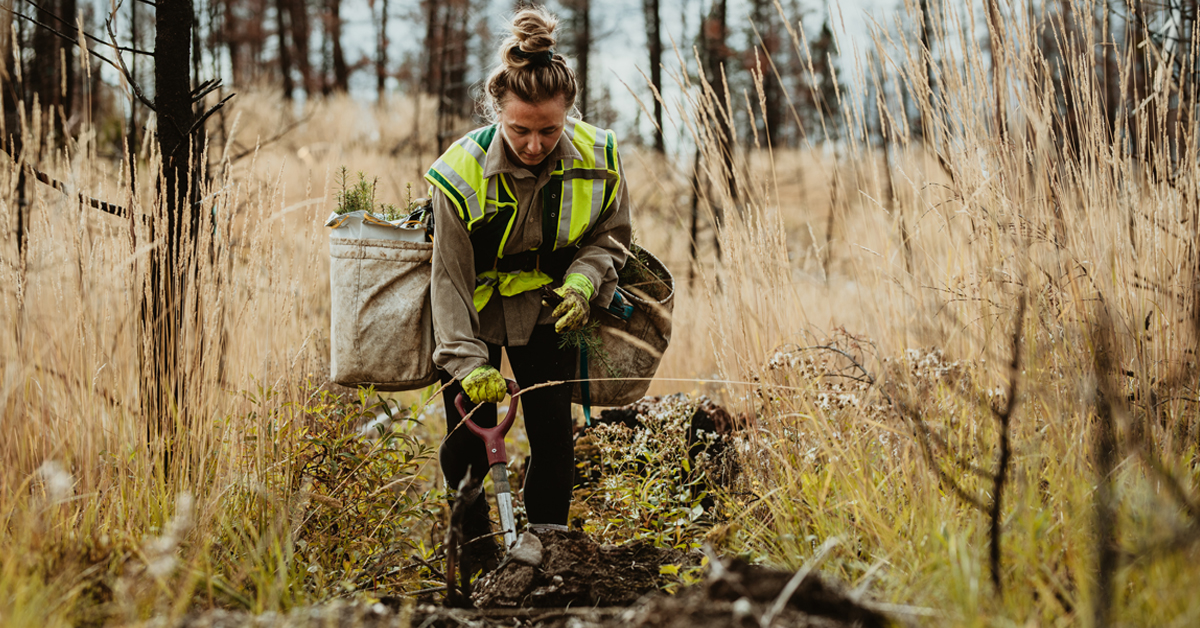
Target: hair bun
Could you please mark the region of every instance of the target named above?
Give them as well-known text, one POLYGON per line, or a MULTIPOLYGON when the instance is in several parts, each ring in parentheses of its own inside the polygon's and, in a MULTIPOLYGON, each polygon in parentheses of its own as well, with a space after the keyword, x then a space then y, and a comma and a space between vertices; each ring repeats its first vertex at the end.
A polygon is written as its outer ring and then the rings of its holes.
POLYGON ((493 115, 493 121, 508 97, 515 97, 530 103, 539 103, 550 98, 562 98, 568 110, 573 106, 579 90, 577 80, 563 55, 557 54, 554 49, 556 42, 554 32, 558 22, 557 18, 543 7, 537 5, 518 11, 510 22, 510 35, 499 46, 500 63, 487 79, 487 106, 493 115))
POLYGON ((526 53, 536 53, 554 49, 556 42, 554 34, 557 24, 557 18, 539 6, 522 10, 515 15, 511 23, 512 39, 515 47, 526 53))

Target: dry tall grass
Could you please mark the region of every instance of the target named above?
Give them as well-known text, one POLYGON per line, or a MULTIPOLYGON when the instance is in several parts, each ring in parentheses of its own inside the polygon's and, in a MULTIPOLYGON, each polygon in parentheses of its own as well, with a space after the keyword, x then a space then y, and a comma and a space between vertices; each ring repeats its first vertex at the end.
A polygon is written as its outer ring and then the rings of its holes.
MULTIPOLYGON (((1116 621, 1133 625, 1191 625, 1200 614, 1192 592, 1200 583, 1191 506, 1196 487, 1195 306, 1196 206, 1200 184, 1192 161, 1168 169, 1165 147, 1149 144, 1143 161, 1100 132, 1086 133, 1073 157, 1061 152, 1040 66, 1018 22, 1006 44, 1014 132, 1002 139, 993 125, 987 55, 967 45, 941 66, 941 106, 921 112, 939 127, 932 145, 909 138, 897 120, 890 164, 865 138, 876 103, 842 103, 850 129, 835 151, 820 146, 801 151, 737 149, 738 203, 732 202, 710 149, 704 161, 714 203, 726 208, 720 260, 705 246, 694 285, 688 282, 689 169, 636 150, 623 151, 638 207, 636 237, 677 272, 676 335, 651 392, 702 391, 717 395, 754 421, 742 447, 745 481, 720 506, 730 519, 710 536, 715 544, 798 568, 830 537, 840 541, 821 568, 880 600, 935 609, 921 624, 1083 623, 1093 600, 1097 555, 1093 423, 1100 380, 1111 379, 1122 445, 1113 475, 1118 540, 1126 558, 1116 573, 1116 621), (998 437, 991 409, 1005 396, 1013 333, 1025 346, 1012 436, 1016 455, 1002 513, 1004 597, 994 596, 987 580, 987 518, 956 497, 935 463, 963 490, 986 497, 990 484, 966 468, 992 469, 998 437), (1111 334, 1118 373, 1096 373, 1094 342, 1111 334), (943 439, 945 449, 923 456, 918 423, 943 439), (1180 533, 1183 542, 1152 554, 1137 551, 1180 533), (1021 329, 1013 330, 1016 303, 1023 296, 1030 307, 1021 329)), ((34 185, 28 264, 21 269, 10 237, 4 247, 0 395, 4 440, 0 452, 0 624, 66 626, 99 618, 118 624, 208 603, 274 610, 347 593, 346 583, 303 573, 312 564, 294 533, 295 516, 339 501, 310 493, 295 464, 313 437, 310 409, 319 397, 304 381, 323 378, 328 349, 328 284, 324 220, 333 199, 333 174, 343 165, 380 177, 380 199, 401 202, 433 155, 429 106, 398 100, 382 108, 341 100, 309 104, 298 127, 274 142, 281 101, 262 92, 239 95, 214 143, 214 185, 205 192, 214 252, 194 289, 207 317, 187 332, 197 351, 215 351, 212 339, 226 338, 224 355, 190 374, 186 468, 165 472, 139 415, 137 325, 145 233, 44 186, 34 185)), ((152 212, 150 187, 130 198, 121 169, 97 157, 94 136, 85 134, 36 165, 84 194, 152 212)), ((711 149, 713 105, 693 84, 675 119, 711 149)), ((885 63, 888 75, 920 85, 924 63, 899 55, 885 63)), ((0 218, 14 225, 16 166, 5 161, 0 218)), ((429 486, 437 470, 418 460, 408 485, 429 486)), ((1144 137, 1167 122, 1157 114, 1132 117, 1144 137)), ((951 14, 942 30, 962 31, 967 18, 951 14)), ((413 436, 436 440, 437 428, 416 427, 413 436)))
MULTIPOLYGON (((787 156, 767 161, 745 148, 740 208, 721 235, 724 262, 707 273, 706 325, 721 378, 758 382, 744 406, 757 423, 746 444, 747 486, 730 497, 735 524, 721 536, 732 546, 798 568, 830 537, 841 541, 824 569, 887 600, 931 607, 945 624, 1114 622, 1141 625, 1187 625, 1200 616, 1200 606, 1185 592, 1197 583, 1196 389, 1196 133, 1168 121, 1167 109, 1178 105, 1181 118, 1193 115, 1194 95, 1165 80, 1111 135, 1104 131, 1093 68, 1086 61, 1063 69, 1075 109, 1055 108, 1048 65, 1036 54, 1025 7, 1015 7, 1000 56, 1007 71, 1007 132, 995 125, 990 61, 971 35, 962 48, 942 47, 936 106, 926 103, 925 65, 915 41, 877 41, 887 81, 905 81, 931 131, 925 143, 913 137, 894 100, 841 104, 850 133, 832 152, 843 156, 803 175, 806 186, 823 184, 832 203, 813 208, 789 203, 787 156), (1008 365, 1015 335, 1025 349, 1016 375, 1019 398, 1010 433, 1015 452, 1001 511, 1001 596, 987 583, 988 518, 965 502, 989 502, 1000 439, 997 419, 1010 389, 1008 365), (881 116, 894 142, 890 165, 868 139, 873 116, 881 116), (1105 443, 1093 426, 1112 409, 1111 469, 1099 462, 1105 443), (1084 132, 1074 148, 1060 134, 1074 114, 1084 132), (1017 329, 1017 303, 1027 301, 1030 311, 1017 329), (1167 138, 1178 131, 1180 145, 1146 138, 1167 138), (1103 529, 1116 530, 1109 547, 1103 529)), ((1165 71, 1173 59, 1151 48, 1117 54, 1124 81, 1137 61, 1165 71)), ((939 32, 971 32, 970 15, 951 12, 939 32)), ((1085 33, 1067 58, 1096 48, 1095 34, 1085 33)), ((717 130, 696 123, 697 137, 711 139, 717 130)), ((712 110, 712 97, 696 96, 697 108, 712 110)), ((718 204, 735 205, 717 183, 718 204)), ((1094 7, 1072 6, 1084 16, 1094 7)))

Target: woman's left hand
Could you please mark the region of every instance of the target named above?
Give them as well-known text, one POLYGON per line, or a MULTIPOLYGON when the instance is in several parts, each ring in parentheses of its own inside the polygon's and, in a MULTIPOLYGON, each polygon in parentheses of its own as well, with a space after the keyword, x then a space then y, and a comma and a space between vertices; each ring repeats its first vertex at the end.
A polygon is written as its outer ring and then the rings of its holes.
MULTIPOLYGON (((573 273, 565 278, 563 286, 553 292, 563 299, 552 312, 554 316, 559 317, 555 325, 556 332, 561 333, 579 329, 587 323, 590 311, 589 302, 593 287, 590 280, 581 274, 573 273)), ((544 301, 543 305, 550 305, 544 301)))

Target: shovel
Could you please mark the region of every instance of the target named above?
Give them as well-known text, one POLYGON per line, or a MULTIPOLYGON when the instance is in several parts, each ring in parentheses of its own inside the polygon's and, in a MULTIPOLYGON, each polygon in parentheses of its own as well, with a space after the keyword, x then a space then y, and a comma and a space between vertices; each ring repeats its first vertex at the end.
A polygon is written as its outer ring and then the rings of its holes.
MULTIPOLYGON (((517 383, 511 380, 506 380, 510 397, 510 403, 506 417, 494 428, 481 428, 469 418, 465 418, 466 427, 484 442, 497 502, 506 550, 510 550, 516 541, 515 524, 511 489, 507 474, 507 458, 504 439, 514 421, 518 405, 517 396, 519 389, 517 383)), ((455 405, 460 415, 466 417, 467 413, 464 406, 463 393, 459 392, 455 400, 455 405)))

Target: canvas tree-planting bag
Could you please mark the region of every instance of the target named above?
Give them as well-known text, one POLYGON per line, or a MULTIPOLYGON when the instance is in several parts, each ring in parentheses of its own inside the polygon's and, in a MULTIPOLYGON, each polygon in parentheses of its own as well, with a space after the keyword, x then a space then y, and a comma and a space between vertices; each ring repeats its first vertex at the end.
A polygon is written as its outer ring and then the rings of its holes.
POLYGON ((348 386, 373 386, 380 391, 398 391, 422 388, 438 380, 433 360, 434 343, 430 295, 432 243, 425 241, 425 226, 418 221, 384 221, 365 210, 331 216, 325 225, 330 227, 331 325, 331 378, 337 383, 348 386))
POLYGON ((599 324, 590 348, 582 348, 576 379, 590 379, 585 388, 583 383, 576 383, 573 393, 573 403, 607 406, 627 405, 643 398, 670 341, 674 298, 674 278, 663 263, 647 251, 635 246, 625 265, 634 271, 618 282, 618 293, 632 308, 632 314, 625 320, 605 310, 594 311, 593 317, 599 324))

